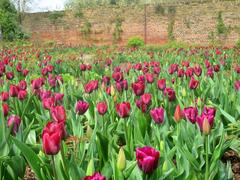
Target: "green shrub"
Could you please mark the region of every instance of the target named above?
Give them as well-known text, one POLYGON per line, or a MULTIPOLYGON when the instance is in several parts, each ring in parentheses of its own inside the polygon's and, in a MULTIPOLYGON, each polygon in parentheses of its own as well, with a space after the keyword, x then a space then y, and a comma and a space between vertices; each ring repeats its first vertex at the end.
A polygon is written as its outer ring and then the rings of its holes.
POLYGON ((142 38, 138 37, 131 37, 128 41, 127 45, 130 47, 140 47, 144 45, 144 40, 142 38))
POLYGON ((240 39, 238 39, 236 43, 236 48, 239 49, 240 49, 240 39))

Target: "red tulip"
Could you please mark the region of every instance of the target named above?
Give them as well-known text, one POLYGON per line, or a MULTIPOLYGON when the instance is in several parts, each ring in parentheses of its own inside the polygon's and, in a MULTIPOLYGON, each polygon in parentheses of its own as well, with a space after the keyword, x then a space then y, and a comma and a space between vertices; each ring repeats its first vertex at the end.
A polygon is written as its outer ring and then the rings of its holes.
POLYGON ((98 80, 94 80, 92 81, 91 81, 84 86, 84 88, 85 92, 90 94, 91 93, 98 88, 98 80))
POLYGON ((137 148, 136 151, 136 157, 138 165, 138 166, 144 173, 149 174, 150 174, 157 168, 160 155, 159 151, 158 151, 151 147, 146 146, 142 148, 137 148))
POLYGON ((61 102, 63 100, 64 94, 60 93, 55 93, 54 96, 55 102, 61 102))
POLYGON ((166 87, 166 79, 161 79, 157 81, 157 85, 160 90, 164 90, 166 87))
POLYGON ((156 122, 154 123, 161 124, 164 122, 164 109, 160 107, 161 108, 156 108, 151 110, 150 113, 150 114, 152 118, 152 119, 156 122))
POLYGON ((9 93, 7 92, 2 92, 0 97, 1 97, 2 102, 3 101, 7 101, 9 98, 9 93))
POLYGON ((119 82, 123 80, 123 73, 121 72, 115 72, 112 74, 112 78, 117 82, 119 82))
POLYGON ((106 180, 106 177, 97 172, 98 173, 95 173, 91 176, 87 176, 83 179, 86 180, 106 180))
POLYGON ((165 97, 167 95, 168 96, 168 100, 170 101, 174 101, 176 99, 175 92, 172 88, 165 88, 164 93, 165 97))
POLYGON ((20 90, 18 94, 18 99, 22 101, 26 98, 27 94, 27 91, 25 90, 20 90))
POLYGON ((9 95, 12 97, 17 97, 18 96, 19 90, 18 86, 14 85, 10 85, 9 91, 9 95))
POLYGON ((23 69, 25 70, 22 70, 22 73, 25 78, 28 74, 29 72, 27 69, 23 69))
POLYGON ((3 103, 2 105, 3 113, 4 117, 7 117, 10 109, 8 105, 8 104, 3 103))
POLYGON ((124 81, 116 82, 116 88, 118 92, 122 92, 124 90, 128 90, 128 84, 127 80, 122 80, 124 81))
POLYGON ((55 104, 55 99, 52 97, 48 98, 46 98, 42 100, 42 104, 44 109, 50 110, 55 104))
POLYGON ((79 101, 76 103, 75 110, 78 115, 82 115, 88 110, 89 106, 89 104, 87 102, 83 101, 79 101))
POLYGON ((80 67, 81 72, 82 71, 86 71, 87 67, 85 64, 81 64, 80 67))
POLYGON ((196 76, 201 76, 202 72, 202 68, 199 66, 195 66, 194 68, 194 72, 196 76))
POLYGON ((62 129, 57 129, 56 127, 53 132, 53 130, 47 130, 47 126, 46 128, 44 128, 42 135, 42 144, 44 153, 48 155, 55 155, 60 151, 62 135, 62 129))
POLYGON ((150 105, 151 103, 151 101, 152 95, 148 93, 144 93, 146 94, 143 94, 140 98, 143 103, 147 105, 150 105))
POLYGON ((198 111, 196 107, 187 107, 189 108, 184 108, 183 113, 184 118, 188 119, 191 123, 195 123, 196 122, 196 118, 198 115, 198 111))
POLYGON ((107 111, 108 107, 106 103, 104 102, 99 102, 97 105, 97 109, 99 114, 102 115, 104 115, 107 111))
POLYGON ((27 84, 25 80, 21 80, 18 84, 19 89, 22 90, 26 90, 27 88, 27 84))
POLYGON ((47 91, 43 90, 40 92, 40 96, 41 100, 48 98, 50 98, 52 94, 52 92, 51 91, 47 91))
POLYGON ((129 117, 130 113, 131 107, 129 102, 123 102, 116 105, 116 110, 119 116, 119 117, 124 118, 129 117))
POLYGON ((148 83, 153 83, 154 81, 154 75, 149 73, 148 72, 145 76, 148 83))
POLYGON ((12 72, 8 72, 6 73, 6 77, 8 80, 12 80, 14 77, 14 73, 12 72))
POLYGON ((184 69, 178 69, 177 75, 179 76, 177 77, 184 77, 184 72, 185 74, 184 69))
POLYGON ((31 85, 33 90, 39 89, 43 86, 44 82, 43 78, 39 78, 32 80, 31 85))
POLYGON ((141 82, 134 82, 136 83, 132 83, 132 88, 136 96, 140 96, 144 94, 145 88, 145 84, 141 82))
POLYGON ((240 91, 240 80, 239 80, 235 82, 234 85, 236 91, 240 91))
POLYGON ((194 77, 192 77, 189 83, 189 88, 192 89, 196 89, 198 87, 199 83, 199 81, 195 80, 194 77))
POLYGON ((12 132, 13 136, 14 134, 15 136, 18 131, 21 121, 20 117, 19 116, 11 115, 8 119, 7 123, 8 127, 10 127, 12 126, 11 134, 12 132))
POLYGON ((66 121, 66 115, 65 110, 63 106, 55 106, 57 107, 52 107, 51 110, 51 115, 54 121, 59 122, 57 123, 64 122, 66 121))

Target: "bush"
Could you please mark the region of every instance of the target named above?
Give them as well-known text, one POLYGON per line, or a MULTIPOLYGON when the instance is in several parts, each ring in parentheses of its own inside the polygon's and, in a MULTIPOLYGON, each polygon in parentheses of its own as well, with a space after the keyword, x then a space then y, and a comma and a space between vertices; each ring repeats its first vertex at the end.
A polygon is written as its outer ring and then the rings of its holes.
POLYGON ((236 43, 236 48, 239 49, 240 49, 240 39, 238 39, 236 43))
POLYGON ((142 38, 138 37, 133 37, 129 39, 127 45, 130 47, 140 47, 144 45, 144 42, 142 38))

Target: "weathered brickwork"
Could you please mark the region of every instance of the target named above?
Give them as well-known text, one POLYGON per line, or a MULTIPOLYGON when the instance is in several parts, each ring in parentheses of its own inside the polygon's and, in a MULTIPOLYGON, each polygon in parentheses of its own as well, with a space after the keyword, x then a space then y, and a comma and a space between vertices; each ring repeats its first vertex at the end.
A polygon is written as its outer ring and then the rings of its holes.
MULTIPOLYGON (((60 44, 78 45, 85 44, 111 44, 113 41, 114 21, 118 15, 123 19, 122 26, 123 30, 121 44, 126 43, 127 39, 132 36, 139 36, 144 37, 144 10, 143 6, 129 6, 124 8, 114 7, 100 7, 93 9, 86 9, 83 11, 84 17, 80 18, 74 17, 71 12, 65 12, 65 16, 56 22, 50 22, 48 13, 41 13, 27 14, 24 20, 23 25, 24 29, 31 34, 32 41, 54 41, 60 44), (86 19, 91 23, 92 27, 90 39, 86 40, 81 33, 81 28, 85 20, 86 19)), ((209 33, 212 31, 216 31, 216 25, 218 12, 221 11, 225 25, 237 29, 240 25, 240 1, 206 2, 202 3, 195 3, 172 5, 176 8, 174 28, 173 34, 178 41, 202 45, 209 45, 209 33)), ((162 44, 168 42, 168 33, 169 15, 158 14, 154 5, 148 5, 146 9, 147 29, 147 44, 162 44)), ((225 45, 234 45, 237 40, 240 36, 238 30, 232 30, 228 35, 225 41, 225 45)), ((166 10, 170 5, 165 5, 161 5, 166 10)))

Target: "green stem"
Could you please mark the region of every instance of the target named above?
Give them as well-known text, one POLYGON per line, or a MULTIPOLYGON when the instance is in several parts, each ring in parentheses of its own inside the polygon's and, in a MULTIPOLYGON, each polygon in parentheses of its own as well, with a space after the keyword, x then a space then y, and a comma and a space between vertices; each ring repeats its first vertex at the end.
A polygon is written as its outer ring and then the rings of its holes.
POLYGON ((209 148, 208 145, 209 137, 207 134, 205 137, 205 146, 206 150, 205 148, 206 158, 206 169, 205 176, 205 180, 208 180, 209 174, 209 164, 208 149, 209 148))
POLYGON ((68 175, 68 171, 65 159, 65 157, 64 153, 65 155, 64 150, 63 143, 61 143, 61 154, 63 162, 64 169, 67 175, 68 175))
POLYGON ((54 156, 55 155, 50 156, 52 157, 52 165, 53 167, 54 179, 57 180, 57 174, 55 165, 54 156))

